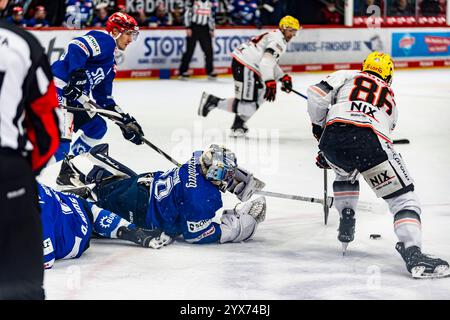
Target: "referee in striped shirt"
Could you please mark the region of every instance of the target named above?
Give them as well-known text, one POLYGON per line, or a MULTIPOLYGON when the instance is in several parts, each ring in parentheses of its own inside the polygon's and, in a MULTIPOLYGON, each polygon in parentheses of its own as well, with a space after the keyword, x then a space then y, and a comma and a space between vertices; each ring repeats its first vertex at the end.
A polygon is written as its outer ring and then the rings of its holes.
POLYGON ((181 79, 187 79, 189 76, 188 71, 190 62, 192 58, 196 45, 198 40, 205 55, 205 68, 209 79, 215 79, 216 75, 213 71, 213 54, 212 39, 214 36, 215 20, 214 22, 213 3, 209 0, 186 0, 185 25, 187 28, 187 49, 183 56, 179 71, 181 79))
MULTIPOLYGON (((44 166, 59 146, 59 129, 55 109, 58 105, 57 96, 49 63, 42 47, 36 38, 26 31, 4 21, 0 20, 0 299, 44 299, 43 280, 43 243, 40 217, 40 213, 35 176, 44 166)), ((0 0, 0 13, 6 6, 8 0, 0 0)))

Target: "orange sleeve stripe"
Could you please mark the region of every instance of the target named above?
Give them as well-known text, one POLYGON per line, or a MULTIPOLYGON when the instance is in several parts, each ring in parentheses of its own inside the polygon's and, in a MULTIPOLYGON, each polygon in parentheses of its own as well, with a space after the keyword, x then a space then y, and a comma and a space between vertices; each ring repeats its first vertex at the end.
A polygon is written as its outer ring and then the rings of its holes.
POLYGON ((419 221, 416 219, 404 218, 406 219, 401 219, 397 221, 394 223, 394 227, 398 227, 401 224, 408 223, 412 223, 417 224, 420 228, 421 224, 420 221, 419 221))
POLYGON ((327 95, 324 91, 319 88, 315 86, 310 86, 309 88, 316 93, 323 97, 325 97, 327 95))

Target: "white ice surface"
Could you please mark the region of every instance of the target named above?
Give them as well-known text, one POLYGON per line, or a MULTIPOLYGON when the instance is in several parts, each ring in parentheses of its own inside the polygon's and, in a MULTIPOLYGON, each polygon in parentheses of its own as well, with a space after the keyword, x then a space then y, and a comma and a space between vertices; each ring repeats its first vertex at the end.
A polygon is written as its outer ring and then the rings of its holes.
MULTIPOLYGON (((89 249, 79 259, 57 261, 53 269, 45 271, 45 286, 48 299, 450 299, 450 279, 412 281, 400 256, 394 248, 396 242, 391 215, 362 180, 360 201, 373 203, 371 211, 363 210, 357 212, 356 239, 349 246, 346 257, 342 257, 341 246, 337 239, 338 213, 332 208, 327 227, 323 222, 323 212, 320 205, 296 201, 267 198, 268 209, 266 220, 259 227, 253 240, 239 244, 192 245, 178 241, 160 250, 145 249, 117 240, 93 240, 89 249), (382 234, 381 240, 369 240, 370 233, 382 234)), ((211 142, 224 143, 236 152, 239 164, 249 169, 266 182, 266 190, 308 196, 321 197, 323 193, 322 171, 315 167, 316 143, 311 134, 305 101, 299 96, 278 91, 277 102, 264 104, 248 123, 253 132, 251 139, 235 141, 227 137, 227 129, 231 124, 234 115, 218 110, 212 111, 206 119, 196 115, 200 95, 204 90, 222 97, 233 96, 232 78, 224 77, 212 83, 204 79, 155 81, 117 81, 113 92, 117 102, 140 122, 148 139, 180 161, 187 161, 192 150, 208 146, 211 142)), ((399 111, 399 120, 394 139, 409 138, 412 144, 397 146, 416 182, 416 190, 423 204, 423 251, 450 260, 450 174, 448 167, 450 160, 450 128, 448 121, 450 114, 450 69, 435 70, 396 71, 393 86, 399 111)), ((164 170, 172 167, 171 163, 145 145, 136 146, 124 140, 117 126, 110 124, 105 140, 110 144, 110 154, 137 171, 164 170)), ((325 74, 295 74, 293 86, 303 93, 308 85, 318 82, 325 74)), ((58 168, 54 165, 42 173, 41 181, 53 185, 58 168)), ((233 196, 225 195, 225 207, 233 207, 237 201, 233 196)))

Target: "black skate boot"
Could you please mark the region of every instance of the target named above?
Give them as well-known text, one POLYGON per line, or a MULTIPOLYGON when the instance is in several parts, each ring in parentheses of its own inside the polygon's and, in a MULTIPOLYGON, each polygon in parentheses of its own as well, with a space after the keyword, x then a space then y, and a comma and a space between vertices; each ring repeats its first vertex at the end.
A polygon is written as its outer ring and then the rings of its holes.
POLYGON ((231 136, 236 137, 245 136, 248 131, 248 127, 245 125, 245 121, 240 117, 236 113, 235 119, 232 125, 231 130, 231 136))
POLYGON ((66 155, 61 165, 61 167, 58 175, 56 179, 56 183, 61 186, 74 186, 76 185, 72 182, 72 178, 76 178, 76 172, 75 172, 70 164, 70 160, 74 158, 74 155, 66 155))
POLYGON ((220 100, 221 99, 213 95, 203 92, 198 110, 198 115, 201 116, 206 117, 211 110, 217 107, 217 105, 220 100))
POLYGON ((401 255, 406 264, 407 270, 411 273, 413 278, 438 278, 443 277, 450 276, 449 268, 449 264, 445 261, 441 259, 437 258, 433 258, 428 255, 422 253, 420 248, 416 246, 412 246, 407 248, 406 249, 403 242, 398 242, 396 245, 396 249, 401 255))
POLYGON ((342 212, 342 216, 340 219, 339 227, 338 232, 338 240, 342 243, 343 255, 345 255, 345 254, 348 244, 354 240, 355 226, 355 220, 354 216, 355 214, 354 210, 353 210, 349 208, 345 208, 342 212))

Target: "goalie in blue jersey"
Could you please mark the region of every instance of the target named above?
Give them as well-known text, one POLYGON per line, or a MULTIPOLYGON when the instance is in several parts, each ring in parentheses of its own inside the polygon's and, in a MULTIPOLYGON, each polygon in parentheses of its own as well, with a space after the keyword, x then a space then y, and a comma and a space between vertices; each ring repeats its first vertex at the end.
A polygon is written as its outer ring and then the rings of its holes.
MULTIPOLYGON (((58 89, 58 97, 60 106, 77 107, 83 107, 83 101, 91 94, 96 103, 102 108, 117 112, 122 116, 122 124, 121 128, 124 138, 136 144, 142 144, 140 137, 143 133, 142 129, 135 119, 124 111, 117 105, 112 96, 112 87, 116 72, 115 54, 118 50, 123 51, 137 38, 139 30, 136 20, 132 17, 125 13, 117 12, 110 16, 106 25, 106 31, 98 30, 93 30, 81 37, 77 37, 70 41, 66 50, 59 60, 53 63, 52 68, 55 78, 55 83, 58 89)), ((56 161, 62 160, 67 153, 75 155, 86 152, 93 146, 99 143, 108 130, 105 120, 98 115, 85 112, 71 112, 63 109, 63 129, 60 147, 54 157, 56 161), (82 130, 81 135, 71 145, 72 133, 82 130)))
POLYGON ((195 152, 189 161, 177 168, 164 172, 160 171, 138 174, 109 156, 107 144, 94 146, 88 153, 64 160, 66 170, 59 177, 69 187, 75 186, 92 202, 98 206, 115 213, 140 228, 163 231, 165 236, 172 238, 181 237, 187 242, 197 244, 212 243, 240 242, 250 239, 254 234, 258 224, 265 219, 266 205, 264 196, 248 202, 253 194, 264 187, 264 183, 257 179, 249 172, 237 166, 235 154, 226 148, 213 145, 203 152, 199 151, 195 152), (216 212, 223 206, 221 193, 227 191, 233 193, 243 202, 232 209, 224 210, 219 222, 215 220, 216 212))
POLYGON ((116 238, 131 241, 143 247, 159 248, 167 244, 171 239, 158 230, 145 230, 134 225, 113 213, 88 202, 82 198, 74 194, 58 192, 46 186, 38 184, 39 197, 39 201, 41 208, 41 218, 43 231, 44 268, 51 268, 56 260, 61 259, 79 258, 89 246, 90 237, 93 232, 103 237, 110 238, 116 238))

